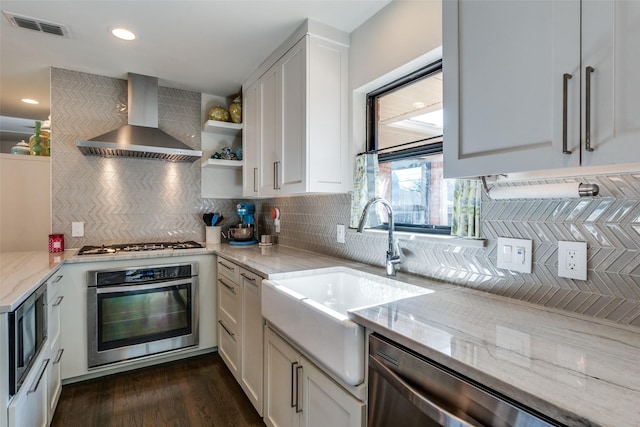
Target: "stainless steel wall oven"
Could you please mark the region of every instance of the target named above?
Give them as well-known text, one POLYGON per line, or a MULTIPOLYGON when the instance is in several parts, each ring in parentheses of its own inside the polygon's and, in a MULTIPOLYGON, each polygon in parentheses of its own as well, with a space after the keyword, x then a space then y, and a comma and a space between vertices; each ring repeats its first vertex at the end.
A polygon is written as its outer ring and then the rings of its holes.
POLYGON ((198 262, 190 263, 88 271, 87 313, 88 351, 88 366, 91 368, 159 353, 199 345, 198 306, 198 262))
POLYGON ((15 311, 8 313, 9 329, 9 394, 12 395, 18 392, 32 365, 47 339, 47 286, 44 282, 24 301, 20 304, 15 311))

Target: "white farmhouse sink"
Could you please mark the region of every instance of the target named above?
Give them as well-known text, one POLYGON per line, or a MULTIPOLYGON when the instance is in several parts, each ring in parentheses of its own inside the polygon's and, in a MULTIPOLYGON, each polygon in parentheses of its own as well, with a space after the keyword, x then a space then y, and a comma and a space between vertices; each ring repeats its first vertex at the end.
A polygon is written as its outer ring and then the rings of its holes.
POLYGON ((400 299, 432 292, 428 289, 344 267, 335 267, 288 274, 279 279, 262 281, 262 314, 266 319, 330 371, 349 385, 358 385, 364 381, 365 349, 364 328, 348 319, 348 312, 369 306, 395 301, 400 299))

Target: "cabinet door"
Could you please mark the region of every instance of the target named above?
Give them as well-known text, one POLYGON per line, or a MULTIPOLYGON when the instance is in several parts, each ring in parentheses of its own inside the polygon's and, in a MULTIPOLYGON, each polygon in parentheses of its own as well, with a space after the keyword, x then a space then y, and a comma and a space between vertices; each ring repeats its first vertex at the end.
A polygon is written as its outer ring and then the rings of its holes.
POLYGON ((52 345, 51 352, 52 361, 49 364, 47 376, 48 416, 48 422, 50 423, 53 417, 61 392, 62 387, 61 378, 61 362, 64 352, 64 351, 60 346, 60 339, 52 345))
POLYGON ((280 76, 281 96, 282 131, 280 144, 281 160, 278 171, 280 187, 283 193, 291 194, 304 192, 306 187, 307 151, 307 136, 306 131, 307 116, 306 112, 307 90, 307 45, 308 37, 303 37, 298 43, 285 54, 278 64, 280 76))
POLYGON ((217 282, 218 302, 218 352, 225 363, 234 376, 239 380, 239 363, 241 347, 239 334, 241 326, 241 286, 229 278, 229 276, 235 276, 239 277, 239 267, 226 261, 224 263, 218 262, 218 278, 217 282), (228 275, 222 273, 226 271, 228 275))
POLYGON ((462 0, 443 2, 443 64, 445 120, 444 125, 444 174, 446 178, 476 176, 521 171, 537 170, 578 165, 580 154, 579 114, 580 84, 580 4, 579 0, 553 1, 528 1, 462 0), (563 154, 563 105, 567 107, 566 129, 568 154, 563 154), (564 73, 572 78, 567 80, 567 100, 563 101, 564 73))
POLYGON ((583 85, 585 107, 583 111, 583 140, 590 133, 592 151, 585 151, 583 157, 583 165, 602 165, 638 161, 640 160, 640 80, 640 1, 618 1, 609 0, 605 1, 583 1, 583 72, 587 80, 586 67, 592 67, 594 71, 590 75, 590 122, 587 130, 586 81, 583 85))
POLYGON ((245 197, 258 195, 259 140, 260 124, 258 83, 255 83, 244 91, 243 108, 244 123, 243 136, 243 159, 244 163, 243 170, 243 196, 245 197))
POLYGON ((276 427, 299 426, 299 414, 295 411, 296 387, 294 380, 296 376, 296 369, 300 368, 299 353, 267 327, 265 327, 264 371, 265 391, 264 421, 267 426, 276 427))
POLYGON ((241 385, 253 405, 261 416, 263 412, 263 324, 261 310, 261 284, 262 278, 245 270, 241 270, 242 292, 241 348, 241 365, 240 369, 241 385))
POLYGON ((48 335, 47 339, 50 344, 49 353, 53 360, 48 364, 47 381, 47 399, 48 423, 52 419, 58 402, 62 387, 61 380, 61 360, 63 354, 60 324, 61 308, 64 298, 63 292, 61 292, 63 275, 59 275, 48 282, 49 305, 48 316, 48 335))
POLYGON ((352 170, 351 166, 352 162, 348 154, 348 47, 319 37, 308 36, 307 71, 307 107, 306 116, 307 154, 306 191, 315 192, 331 192, 338 193, 348 191, 346 177, 351 176, 352 170))
POLYGON ((365 403, 356 399, 306 359, 302 358, 303 369, 302 380, 302 427, 322 427, 326 426, 339 427, 363 427, 365 419, 365 403))
POLYGON ((277 180, 277 172, 281 162, 279 150, 279 134, 280 134, 278 122, 280 115, 279 111, 280 103, 278 77, 279 79, 278 67, 272 67, 262 76, 258 82, 259 98, 259 112, 260 140, 259 149, 260 165, 258 169, 259 187, 259 193, 263 196, 276 194, 280 184, 277 180))
POLYGON ((48 425, 47 396, 47 368, 50 360, 41 356, 33 366, 31 371, 22 387, 17 395, 15 395, 8 408, 9 427, 42 427, 48 425))

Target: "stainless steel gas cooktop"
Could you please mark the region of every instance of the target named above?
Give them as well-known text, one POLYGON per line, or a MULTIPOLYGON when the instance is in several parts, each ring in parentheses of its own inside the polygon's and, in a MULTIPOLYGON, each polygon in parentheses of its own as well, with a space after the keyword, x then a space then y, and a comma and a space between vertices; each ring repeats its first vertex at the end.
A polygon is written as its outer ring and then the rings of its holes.
POLYGON ((135 243, 119 244, 95 246, 84 246, 79 250, 78 255, 89 255, 112 254, 147 251, 174 249, 187 249, 202 248, 202 245, 193 241, 187 241, 185 242, 165 242, 143 243, 135 243))

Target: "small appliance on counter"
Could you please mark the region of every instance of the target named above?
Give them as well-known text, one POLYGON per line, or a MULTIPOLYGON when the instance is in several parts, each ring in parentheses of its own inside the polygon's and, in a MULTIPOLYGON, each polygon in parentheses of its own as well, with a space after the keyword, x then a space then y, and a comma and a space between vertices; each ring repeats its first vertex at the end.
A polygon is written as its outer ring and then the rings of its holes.
POLYGON ((252 245, 257 243, 257 239, 255 238, 256 230, 254 217, 255 213, 255 206, 253 203, 243 202, 237 203, 236 210, 239 217, 240 217, 241 223, 236 226, 229 229, 229 235, 230 245, 241 246, 252 245))

